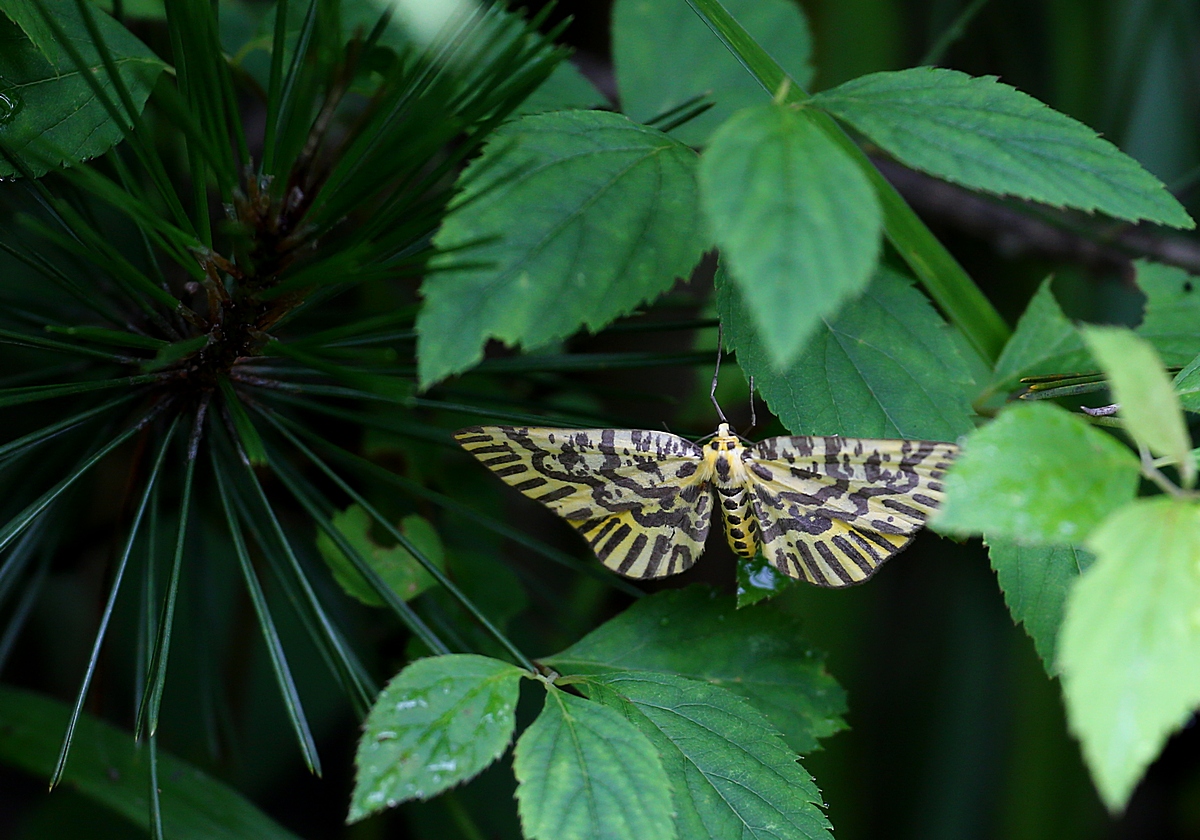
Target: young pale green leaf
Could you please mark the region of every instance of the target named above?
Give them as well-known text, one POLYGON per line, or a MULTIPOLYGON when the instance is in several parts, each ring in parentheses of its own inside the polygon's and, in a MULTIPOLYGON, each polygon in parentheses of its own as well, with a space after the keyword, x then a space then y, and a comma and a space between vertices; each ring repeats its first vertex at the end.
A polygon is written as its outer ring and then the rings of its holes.
POLYGON ((676 836, 672 815, 671 784, 653 744, 620 714, 598 703, 576 697, 550 686, 542 712, 516 743, 514 769, 518 782, 518 808, 525 836, 531 840, 629 840, 634 837, 673 840, 676 836))
MULTIPOLYGON (((715 104, 711 109, 670 132, 688 145, 703 145, 717 126, 739 109, 766 102, 767 94, 736 58, 725 49, 709 27, 685 2, 651 2, 647 0, 616 0, 612 14, 613 59, 622 108, 633 119, 643 123, 667 113, 702 95, 715 104)), ((790 0, 724 0, 723 5, 802 88, 808 85, 812 75, 811 58, 812 40, 802 8, 790 0)))
POLYGON ((1200 352, 1200 297, 1200 279, 1180 269, 1155 263, 1142 261, 1137 263, 1137 283, 1147 297, 1143 320, 1136 330, 1139 335, 1152 343, 1166 365, 1185 365, 1200 352))
POLYGON ((941 532, 962 535, 982 534, 1034 544, 1077 544, 1111 512, 1134 499, 1140 472, 1138 460, 1122 444, 1071 413, 1052 405, 1034 402, 1018 404, 1003 410, 993 422, 971 434, 945 480, 945 503, 930 519, 930 527, 941 532))
POLYGON ((476 364, 489 337, 533 349, 584 327, 594 330, 663 292, 695 265, 708 242, 698 207, 694 152, 676 141, 613 113, 569 111, 523 117, 497 130, 483 155, 464 172, 465 191, 434 241, 442 250, 467 249, 441 256, 421 289, 425 302, 417 320, 419 377, 425 386, 476 364))
POLYGON ((358 770, 348 817, 350 823, 409 799, 425 800, 476 775, 500 756, 512 738, 520 678, 528 674, 520 668, 498 660, 471 654, 453 654, 417 660, 403 670, 384 688, 366 720, 355 758, 358 770))
MULTIPOLYGON (((121 130, 95 95, 64 49, 44 29, 44 20, 33 3, 12 3, 3 7, 7 17, 0 13, 0 144, 15 152, 34 175, 41 175, 53 167, 88 159, 104 152, 123 137, 121 130), (47 37, 42 53, 21 29, 25 25, 47 37)), ((105 13, 96 12, 95 20, 136 107, 142 108, 164 64, 150 49, 105 13)), ((44 0, 45 8, 61 26, 111 99, 118 101, 113 85, 73 0, 44 0)), ((6 158, 0 155, 0 178, 13 177, 18 172, 6 158)))
POLYGON ((803 640, 799 621, 769 604, 738 611, 734 598, 720 595, 705 587, 695 586, 685 589, 662 592, 639 601, 562 652, 543 661, 561 673, 586 675, 619 671, 650 671, 679 674, 726 688, 748 699, 782 732, 793 749, 804 754, 818 747, 818 740, 846 728, 842 718, 846 708, 844 692, 824 668, 823 657, 803 640))
POLYGON ((1114 813, 1122 810, 1143 772, 1158 754, 1169 735, 1188 721, 1200 701, 1200 560, 1200 509, 1193 501, 1158 496, 1124 506, 1092 533, 1085 545, 1097 555, 1096 563, 1073 587, 1068 598, 1058 651, 1070 728, 1081 741, 1084 756, 1103 801, 1114 813))
MULTIPOLYGON (((170 754, 157 752, 159 797, 164 835, 175 840, 213 840, 217 838, 254 838, 258 840, 298 840, 295 835, 275 823, 229 786, 170 754)), ((133 825, 149 831, 150 814, 146 799, 150 783, 150 772, 144 743, 137 743, 132 734, 85 714, 80 716, 62 781, 81 794, 123 816, 133 825)), ((12 687, 0 686, 0 761, 46 779, 54 769, 70 709, 56 700, 12 687)))
POLYGON ((1058 674, 1055 658, 1056 644, 1068 591, 1073 582, 1091 566, 1095 556, 1084 549, 1073 546, 1023 545, 1013 540, 988 537, 987 542, 992 567, 995 571, 1008 608, 1015 622, 1022 623, 1031 638, 1049 676, 1058 674))
POLYGON ((810 774, 797 762, 798 758, 758 710, 741 698, 722 687, 673 675, 648 672, 617 672, 590 677, 585 685, 593 699, 619 711, 655 745, 671 780, 677 836, 691 840, 817 840, 832 840, 831 827, 824 814, 822 798, 810 774))
POLYGON ((1077 329, 1065 316, 1053 294, 1051 278, 1045 278, 1019 320, 1016 329, 996 364, 991 386, 993 390, 1010 389, 1023 377, 1041 374, 1082 372, 1094 369, 1092 360, 1077 329))
POLYGON ((868 284, 879 254, 881 213, 873 187, 856 164, 805 113, 773 103, 740 111, 718 128, 700 162, 700 184, 704 207, 726 267, 758 332, 770 363, 780 369, 794 362, 825 317, 832 316, 868 284))
POLYGON ((1107 375, 1113 397, 1120 406, 1120 415, 1133 438, 1156 455, 1167 457, 1181 469, 1185 481, 1189 486, 1195 481, 1195 465, 1190 456, 1191 444, 1179 400, 1157 354, 1149 343, 1123 328, 1103 327, 1084 327, 1082 332, 1089 349, 1107 375))
POLYGON ((971 400, 975 385, 948 326, 906 277, 882 267, 863 295, 847 304, 834 318, 824 319, 798 359, 783 371, 774 369, 739 290, 719 272, 717 279, 717 303, 728 347, 736 351, 741 370, 753 377, 759 392, 788 429, 797 434, 835 434, 864 437, 952 440, 973 430, 971 400))
POLYGON ((1176 374, 1172 383, 1183 409, 1192 412, 1200 412, 1200 354, 1176 374))
POLYGON ((610 106, 607 99, 583 74, 573 63, 563 60, 550 75, 521 105, 516 111, 516 115, 532 114, 571 109, 598 109, 610 106))
POLYGON ((1145 219, 1184 229, 1196 226, 1186 211, 1155 177, 1088 127, 990 76, 977 77, 941 68, 920 67, 865 75, 811 98, 812 103, 848 123, 906 165, 962 185, 1002 195, 1013 195, 1051 205, 1101 212, 1130 221, 1145 219))
MULTIPOLYGON (((401 599, 410 600, 435 585, 435 581, 413 556, 399 544, 388 547, 376 543, 371 534, 372 520, 366 511, 358 505, 352 505, 345 510, 335 513, 330 521, 401 599)), ((317 534, 316 545, 338 583, 346 593, 366 604, 378 607, 386 606, 373 587, 362 576, 351 561, 324 531, 317 534)), ((445 569, 445 554, 439 535, 430 522, 420 515, 411 514, 400 521, 399 530, 430 560, 440 568, 445 569)))

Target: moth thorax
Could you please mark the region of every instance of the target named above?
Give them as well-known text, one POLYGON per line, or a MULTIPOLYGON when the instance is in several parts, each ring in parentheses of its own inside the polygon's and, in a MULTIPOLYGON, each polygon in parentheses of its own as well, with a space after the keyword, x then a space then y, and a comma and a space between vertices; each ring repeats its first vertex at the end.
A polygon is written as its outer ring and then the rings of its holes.
POLYGON ((718 487, 718 492, 727 541, 734 553, 743 558, 752 558, 758 553, 760 542, 757 520, 751 508, 748 488, 743 486, 738 488, 728 488, 718 487))

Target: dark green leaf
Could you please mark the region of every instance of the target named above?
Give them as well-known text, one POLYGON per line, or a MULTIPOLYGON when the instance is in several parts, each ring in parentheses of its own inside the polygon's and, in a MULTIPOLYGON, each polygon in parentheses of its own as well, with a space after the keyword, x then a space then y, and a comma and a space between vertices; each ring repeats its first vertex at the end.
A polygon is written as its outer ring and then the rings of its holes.
POLYGON ((810 101, 850 124, 904 164, 970 188, 1035 200, 1047 204, 1100 212, 1131 221, 1144 219, 1182 228, 1194 228, 1195 222, 1160 182, 1133 160, 1086 126, 990 76, 976 77, 948 69, 922 67, 865 75, 816 96, 810 101))
POLYGON ((1200 330, 1196 329, 1200 321, 1200 279, 1178 268, 1142 261, 1137 264, 1137 284, 1148 297, 1143 320, 1135 332, 1152 343, 1166 365, 1185 365, 1200 352, 1200 330))
POLYGON ((428 799, 478 774, 504 751, 511 739, 515 723, 514 712, 524 670, 504 662, 477 655, 455 654, 418 660, 401 671, 383 690, 367 718, 356 756, 358 772, 347 821, 353 822, 409 799, 428 799))
POLYGON ((1084 338, 1092 354, 1107 375, 1114 400, 1120 405, 1120 415, 1126 430, 1139 444, 1149 449, 1152 454, 1170 459, 1168 463, 1178 466, 1188 487, 1194 483, 1196 472, 1195 465, 1190 455, 1191 443, 1179 400, 1161 361, 1151 345, 1123 327, 1083 327, 1084 338))
POLYGON ((973 381, 948 328, 930 304, 904 277, 882 267, 863 296, 847 304, 836 317, 824 321, 797 361, 783 371, 774 371, 737 290, 718 273, 718 305, 728 345, 737 352, 739 364, 746 374, 754 376, 757 389, 786 427, 796 434, 835 434, 864 437, 952 440, 974 428, 970 403, 973 381))
POLYGON ((1080 575, 1088 569, 1095 557, 1084 549, 1073 546, 1027 546, 1011 540, 987 537, 989 555, 1009 610, 1015 622, 1022 623, 1031 638, 1049 676, 1058 674, 1055 658, 1056 642, 1069 588, 1080 575))
POLYGON ((845 693, 825 670, 822 656, 803 640, 799 621, 770 604, 738 610, 733 597, 721 596, 702 586, 664 592, 641 600, 564 651, 544 661, 563 674, 601 674, 616 671, 651 671, 677 674, 721 686, 749 699, 772 722, 796 752, 806 753, 818 747, 818 740, 844 729, 845 693))
POLYGON ((1098 556, 1094 565, 1071 590, 1059 642, 1059 659, 1070 727, 1082 743, 1083 753, 1102 798, 1112 812, 1122 810, 1143 772, 1156 757, 1170 734, 1188 722, 1200 702, 1200 621, 1200 511, 1195 502, 1166 496, 1129 503, 1105 521, 1089 538, 1086 546, 1098 556))
POLYGON ((770 104, 741 111, 718 128, 701 160, 700 181, 705 210, 724 263, 761 338, 769 361, 779 369, 793 362, 822 322, 868 284, 879 254, 881 215, 874 189, 855 163, 805 114, 780 105, 770 104))
MULTIPOLYGON (((14 111, 8 120, 0 119, 0 142, 17 153, 36 176, 53 167, 99 156, 123 137, 121 132, 62 47, 50 39, 42 54, 16 24, 41 30, 45 23, 33 3, 11 3, 0 6, 16 23, 0 15, 0 94, 13 104, 14 111)), ((144 44, 104 13, 96 13, 96 21, 137 108, 143 106, 164 64, 144 44)), ((44 0, 46 10, 62 27, 110 97, 116 99, 115 91, 73 0, 44 0)), ((18 171, 0 155, 0 177, 11 177, 18 171)), ((5 111, 0 100, 0 115, 5 111)))
POLYGON ((516 114, 531 114, 572 109, 599 109, 608 107, 609 103, 605 97, 574 64, 568 61, 562 61, 549 76, 517 109, 516 114))
POLYGON ((517 794, 524 835, 531 840, 631 840, 635 838, 675 839, 676 835, 672 817, 671 785, 652 743, 620 714, 606 707, 550 687, 541 714, 519 739, 514 756, 514 771, 519 783, 517 794))
MULTIPOLYGON (((435 581, 409 552, 399 545, 389 547, 378 544, 371 536, 371 519, 365 510, 356 504, 335 514, 331 518, 332 523, 371 565, 385 582, 406 602, 435 585, 435 581)), ((358 572, 351 561, 323 531, 317 535, 317 547, 344 591, 366 604, 381 607, 386 605, 373 588, 358 572)), ((399 525, 400 530, 439 568, 445 568, 444 550, 440 538, 430 522, 423 517, 414 514, 404 518, 399 525)))
MULTIPOLYGON (((767 94, 750 73, 730 54, 700 17, 683 2, 648 2, 644 0, 617 0, 612 11, 613 59, 622 108, 632 119, 645 123, 701 95, 716 103, 713 108, 670 132, 689 145, 703 145, 716 127, 739 109, 767 101, 767 94)), ((769 54, 775 57, 795 82, 805 88, 811 80, 811 38, 803 11, 791 0, 725 0, 724 6, 769 54)))
POLYGON ((996 364, 992 385, 993 390, 1009 389, 1017 384, 1019 378, 1041 374, 1068 373, 1093 370, 1094 365, 1079 333, 1071 322, 1066 318, 1053 294, 1051 278, 1047 278, 1042 283, 1020 318, 1015 331, 996 364))
POLYGON ((772 597, 791 587, 797 581, 778 571, 761 553, 752 559, 737 558, 737 580, 736 607, 741 609, 772 597))
MULTIPOLYGON (((216 838, 254 838, 258 840, 296 840, 296 836, 277 825, 231 788, 175 757, 159 752, 158 781, 165 834, 173 840, 212 840, 216 838)), ((71 755, 62 779, 85 796, 113 810, 147 831, 149 815, 146 799, 149 786, 149 770, 144 751, 130 734, 83 714, 78 721, 71 755)), ((0 685, 0 760, 47 779, 53 769, 69 713, 67 706, 38 694, 0 685)))
POLYGON ((1019 403, 1003 410, 993 422, 971 434, 945 480, 946 501, 929 522, 935 530, 961 535, 982 534, 1036 544, 1058 545, 1079 542, 1111 512, 1133 500, 1140 471, 1138 460, 1121 444, 1077 416, 1048 403, 1019 403))
POLYGON ((690 840, 741 838, 745 840, 832 840, 819 790, 794 753, 759 711, 741 698, 720 687, 669 674, 636 672, 604 674, 588 679, 593 698, 621 712, 654 743, 674 784, 672 791, 678 837, 690 840))
POLYGON ((568 111, 524 117, 497 131, 484 154, 464 172, 465 191, 435 239, 441 249, 472 248, 436 259, 437 267, 454 270, 432 274, 421 287, 426 302, 417 320, 420 379, 426 385, 476 364, 489 337, 533 349, 584 327, 594 330, 664 291, 693 268, 707 242, 698 209, 694 152, 667 136, 632 123, 620 115, 590 111, 568 111))

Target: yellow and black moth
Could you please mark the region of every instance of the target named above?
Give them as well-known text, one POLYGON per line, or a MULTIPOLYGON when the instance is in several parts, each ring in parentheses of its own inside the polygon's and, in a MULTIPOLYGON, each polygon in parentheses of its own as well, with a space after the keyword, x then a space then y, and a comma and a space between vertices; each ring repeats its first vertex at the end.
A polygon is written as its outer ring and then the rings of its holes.
POLYGON ((728 542, 736 554, 751 559, 761 550, 768 561, 784 574, 825 587, 841 587, 866 580, 884 561, 904 548, 942 500, 942 476, 959 450, 955 444, 925 441, 844 438, 833 436, 774 437, 748 446, 723 423, 705 446, 665 432, 609 429, 586 430, 503 426, 472 427, 456 431, 455 439, 505 482, 547 506, 578 530, 607 567, 630 578, 658 578, 687 570, 701 554, 708 533, 714 499, 719 502, 728 542))

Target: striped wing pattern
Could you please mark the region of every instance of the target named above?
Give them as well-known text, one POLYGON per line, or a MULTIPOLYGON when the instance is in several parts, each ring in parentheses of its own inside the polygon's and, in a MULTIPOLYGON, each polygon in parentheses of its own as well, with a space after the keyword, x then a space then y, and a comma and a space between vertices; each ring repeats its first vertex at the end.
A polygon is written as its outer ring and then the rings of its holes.
POLYGON ((941 479, 959 449, 955 444, 924 441, 880 440, 831 437, 777 437, 760 442, 750 449, 752 508, 759 522, 765 558, 783 573, 821 586, 840 587, 863 581, 884 561, 905 547, 943 498, 941 479))
POLYGON ((702 450, 688 440, 663 432, 632 430, 586 430, 501 426, 463 428, 454 435, 457 441, 505 482, 552 509, 583 534, 603 564, 627 577, 652 579, 684 571, 694 563, 703 549, 711 518, 712 489, 695 478, 703 458, 702 450))
POLYGON ((470 427, 454 434, 457 441, 505 482, 552 509, 578 530, 607 567, 631 578, 657 578, 685 571, 700 557, 709 528, 715 489, 720 492, 729 541, 736 553, 751 557, 760 546, 766 559, 782 573, 824 587, 842 587, 866 580, 884 561, 904 548, 943 498, 942 477, 959 450, 955 444, 924 441, 815 437, 775 437, 747 447, 723 424, 705 448, 670 433, 639 430, 586 430, 504 426, 470 427))

